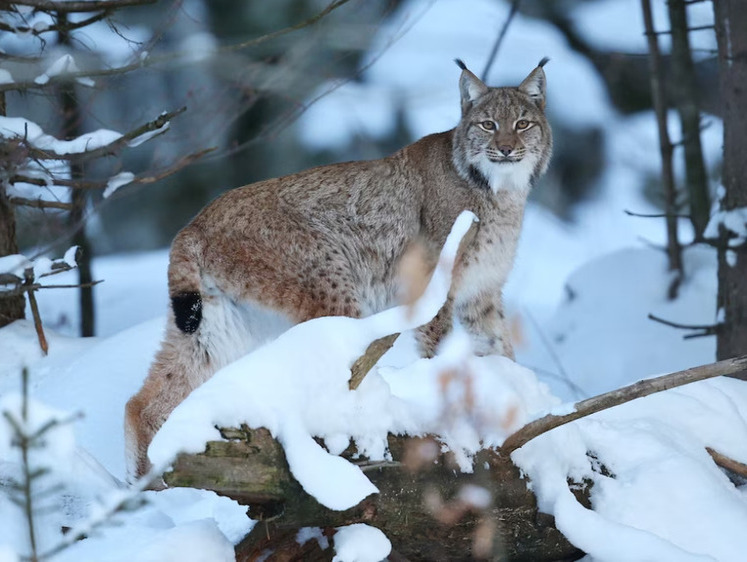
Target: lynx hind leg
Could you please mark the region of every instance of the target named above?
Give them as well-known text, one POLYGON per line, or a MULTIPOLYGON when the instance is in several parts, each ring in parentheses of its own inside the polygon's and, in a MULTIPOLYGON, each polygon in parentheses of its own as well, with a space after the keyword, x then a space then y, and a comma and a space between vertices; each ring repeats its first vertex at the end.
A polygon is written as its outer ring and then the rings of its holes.
POLYGON ((144 476, 151 468, 147 455, 147 450, 153 437, 172 411, 197 385, 196 381, 207 378, 209 371, 209 364, 206 357, 198 352, 194 338, 179 330, 170 317, 165 339, 152 365, 141 389, 127 402, 125 414, 125 438, 128 478, 138 478, 144 476))

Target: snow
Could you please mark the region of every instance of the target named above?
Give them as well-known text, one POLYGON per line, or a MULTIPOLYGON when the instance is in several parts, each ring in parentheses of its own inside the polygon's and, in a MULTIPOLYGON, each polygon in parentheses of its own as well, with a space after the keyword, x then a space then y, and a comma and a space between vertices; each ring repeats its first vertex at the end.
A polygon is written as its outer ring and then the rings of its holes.
MULTIPOLYGON (((458 326, 434 359, 419 359, 411 332, 406 331, 355 392, 347 389, 348 366, 374 336, 410 326, 399 310, 359 321, 341 318, 320 319, 295 327, 273 342, 224 369, 177 408, 150 449, 154 459, 166 464, 177 450, 201 451, 206 440, 218 437, 212 424, 243 421, 268 427, 280 440, 302 485, 328 505, 342 509, 375 490, 364 474, 338 455, 351 444, 372 460, 387 460, 386 434, 439 435, 440 445, 453 451, 462 470, 471 470, 475 451, 500 444, 515 428, 546 413, 571 413, 576 400, 651 376, 714 361, 714 338, 682 339, 683 333, 647 319, 650 313, 682 324, 710 324, 724 317, 716 308, 716 258, 714 249, 689 246, 684 253, 685 275, 677 301, 666 299, 671 278, 664 253, 641 244, 641 238, 658 245, 664 240, 663 221, 628 217, 621 211, 655 212, 639 189, 659 167, 655 124, 651 114, 615 115, 594 69, 549 26, 520 14, 513 23, 488 81, 493 85, 517 83, 546 55, 551 120, 573 127, 601 126, 606 129, 605 168, 596 197, 573 210, 573 222, 562 222, 538 206, 528 206, 516 264, 506 293, 518 363, 502 357, 472 357, 465 334, 458 326)), ((0 330, 0 409, 17 411, 21 367, 29 367, 32 423, 82 412, 85 417, 56 428, 45 463, 54 468, 49 477, 66 484, 66 493, 46 499, 55 509, 37 516, 41 544, 57 544, 62 525, 84 528, 124 497, 146 500, 145 506, 116 514, 111 524, 100 525, 54 560, 233 560, 233 547, 253 526, 242 506, 209 492, 185 488, 141 493, 124 485, 123 405, 142 383, 162 335, 168 303, 166 251, 96 258, 93 278, 106 280, 95 288, 99 338, 71 337, 78 319, 74 290, 50 290, 37 293, 50 347, 49 356, 41 356, 32 321, 19 321, 0 330)), ((705 381, 649 396, 555 429, 512 453, 544 511, 553 515, 559 529, 593 561, 693 560, 742 561, 747 547, 747 493, 730 482, 705 451, 707 446, 739 462, 747 462, 747 389, 742 381, 725 378, 705 381), (568 482, 590 482, 591 510, 581 505, 569 490, 568 482)), ((479 73, 510 3, 484 0, 409 1, 402 2, 361 64, 373 63, 357 82, 340 87, 305 113, 300 131, 303 141, 317 148, 340 147, 360 135, 383 137, 394 128, 398 109, 415 137, 451 127, 459 117, 456 55, 479 73)), ((638 9, 623 0, 581 2, 572 22, 585 38, 610 50, 645 51, 638 9)), ((35 146, 61 154, 107 144, 120 137, 113 131, 95 132, 65 145, 25 118, 0 118, 0 136, 27 138, 35 146)), ((338 529, 332 541, 339 560, 382 559, 392 546, 377 528, 356 525, 338 529)), ((0 561, 14 561, 27 552, 24 518, 4 493, 0 493, 0 561)), ((8 424, 0 417, 0 482, 18 473, 17 449, 9 449, 8 424)), ((51 261, 18 255, 0 258, 0 271, 49 270, 51 261)), ((707 162, 713 167, 720 158, 722 127, 714 120, 702 133, 707 162)), ((744 238, 746 218, 741 210, 716 215, 708 232, 722 223, 744 238)), ((460 500, 479 507, 491 502, 486 489, 470 487, 460 491, 460 500)), ((690 5, 691 26, 711 22, 711 3, 690 5)), ((111 60, 123 61, 134 53, 124 40, 112 44, 111 60)), ((295 539, 329 545, 319 529, 306 528, 295 539)), ((709 32, 690 35, 700 48, 712 48, 709 32)), ((416 313, 432 313, 444 295, 440 293, 416 313)), ((665 3, 653 2, 657 25, 662 25, 665 3)), ((55 283, 75 282, 75 271, 55 275, 55 283)), ((44 20, 27 10, 28 25, 44 25, 44 20)), ((16 40, 8 33, 0 41, 5 49, 16 40)), ((688 223, 682 221, 683 242, 691 235, 688 223)), ((62 260, 73 266, 74 248, 62 260)), ((102 21, 100 37, 112 35, 102 21)), ((24 172, 42 178, 42 169, 24 172)))
MULTIPOLYGON (((34 81, 36 84, 43 85, 48 83, 50 78, 68 74, 78 73, 79 69, 72 55, 68 54, 64 54, 52 63, 45 72, 35 78, 34 81)), ((75 80, 81 84, 90 87, 95 86, 95 82, 91 79, 86 77, 80 77, 75 80)))
POLYGON ((333 562, 378 562, 385 559, 391 551, 391 543, 380 530, 368 525, 360 523, 337 528, 333 541, 335 552, 333 562))
POLYGON ((135 177, 133 173, 125 171, 119 173, 114 176, 110 177, 104 190, 103 196, 104 200, 112 195, 121 187, 127 185, 133 181, 135 177))
POLYGON ((0 69, 0 84, 9 84, 14 83, 14 80, 10 72, 4 69, 0 69))
MULTIPOLYGON (((375 339, 422 325, 434 317, 447 297, 451 269, 459 242, 475 218, 472 213, 463 212, 458 218, 445 245, 437 268, 423 296, 412 306, 400 306, 366 318, 325 317, 294 326, 273 341, 224 368, 190 394, 173 412, 152 441, 148 454, 154 466, 166 468, 179 452, 201 452, 208 440, 221 438, 217 427, 238 426, 245 422, 251 427, 267 427, 283 446, 291 472, 307 492, 330 509, 342 510, 355 506, 367 496, 378 491, 357 466, 324 450, 312 437, 320 434, 317 428, 340 426, 334 433, 351 429, 345 427, 356 417, 365 425, 365 420, 382 413, 380 392, 371 392, 369 401, 348 390, 350 367, 375 339), (320 398, 308 405, 310 394, 320 398), (283 354, 284 349, 295 349, 294 354, 283 354), (308 360, 309 356, 316 358, 312 365, 308 360)), ((376 449, 382 449, 388 435, 385 427, 382 433, 366 432, 364 442, 374 442, 376 449)))
POLYGON ((110 144, 122 137, 121 133, 105 129, 99 129, 95 131, 86 133, 72 140, 60 140, 44 133, 41 127, 29 120, 19 117, 8 117, 0 116, 0 136, 7 138, 22 138, 38 149, 49 151, 58 155, 76 154, 101 148, 110 144))

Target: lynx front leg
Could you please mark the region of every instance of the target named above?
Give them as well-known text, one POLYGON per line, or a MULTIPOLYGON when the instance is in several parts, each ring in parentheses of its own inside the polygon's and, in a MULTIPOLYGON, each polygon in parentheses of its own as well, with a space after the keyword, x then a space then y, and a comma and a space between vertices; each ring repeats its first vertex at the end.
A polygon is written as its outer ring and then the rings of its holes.
POLYGON ((435 355, 439 344, 446 334, 450 332, 453 326, 453 299, 449 297, 437 315, 427 324, 421 327, 417 330, 416 337, 420 353, 423 357, 430 358, 435 355))
POLYGON ((513 359, 514 355, 503 308, 502 298, 499 292, 497 295, 483 295, 455 305, 455 315, 471 337, 475 354, 481 356, 497 354, 513 359))

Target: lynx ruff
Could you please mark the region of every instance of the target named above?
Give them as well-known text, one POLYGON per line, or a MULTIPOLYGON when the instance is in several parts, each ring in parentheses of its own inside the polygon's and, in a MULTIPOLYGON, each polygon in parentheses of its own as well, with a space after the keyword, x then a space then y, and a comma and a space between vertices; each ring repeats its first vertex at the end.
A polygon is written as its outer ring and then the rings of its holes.
POLYGON ((231 190, 216 199, 176 236, 171 249, 168 276, 171 307, 165 338, 141 390, 126 405, 126 444, 130 476, 141 476, 150 469, 146 448, 171 411, 193 390, 216 371, 296 323, 328 315, 367 316, 397 303, 399 261, 413 244, 420 244, 432 270, 456 216, 463 210, 472 210, 481 221, 474 240, 463 252, 456 267, 449 298, 437 316, 416 334, 423 355, 431 357, 456 318, 471 336, 475 353, 513 355, 504 319, 502 289, 514 260, 526 198, 533 183, 546 171, 552 149, 551 130, 544 113, 546 84, 543 60, 518 87, 489 88, 460 62, 461 119, 453 130, 428 136, 381 160, 333 164, 231 190))

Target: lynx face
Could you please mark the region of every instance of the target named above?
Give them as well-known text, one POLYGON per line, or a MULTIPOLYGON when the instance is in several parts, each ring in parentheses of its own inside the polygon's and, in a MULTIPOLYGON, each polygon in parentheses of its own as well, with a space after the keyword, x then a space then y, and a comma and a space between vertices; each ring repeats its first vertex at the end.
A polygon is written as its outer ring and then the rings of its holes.
POLYGON ((541 63, 518 88, 489 88, 467 69, 463 70, 460 85, 462 100, 462 119, 456 130, 454 160, 457 168, 463 176, 496 191, 500 189, 525 189, 546 170, 552 147, 552 139, 549 124, 544 114, 545 98, 545 78, 541 63))

